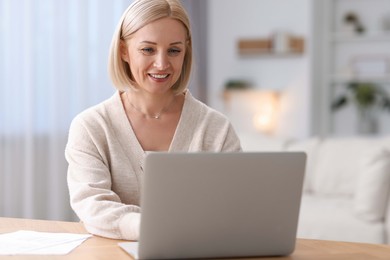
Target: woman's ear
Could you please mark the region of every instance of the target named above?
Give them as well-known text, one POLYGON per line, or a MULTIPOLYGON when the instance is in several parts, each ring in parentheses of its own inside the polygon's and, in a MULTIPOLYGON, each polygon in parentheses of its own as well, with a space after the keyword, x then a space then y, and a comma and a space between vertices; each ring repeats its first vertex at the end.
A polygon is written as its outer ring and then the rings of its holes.
POLYGON ((128 63, 129 63, 129 56, 128 54, 127 45, 124 40, 120 40, 120 52, 122 60, 123 60, 128 63))

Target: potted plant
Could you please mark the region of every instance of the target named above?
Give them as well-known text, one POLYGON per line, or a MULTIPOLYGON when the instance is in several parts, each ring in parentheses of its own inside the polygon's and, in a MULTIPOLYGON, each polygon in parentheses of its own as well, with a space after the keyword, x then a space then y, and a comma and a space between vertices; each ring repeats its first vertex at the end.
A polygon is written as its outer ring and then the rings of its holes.
POLYGON ((346 27, 351 28, 353 28, 353 31, 360 34, 361 32, 362 34, 365 30, 358 16, 358 15, 353 12, 349 12, 345 14, 343 21, 346 27))
POLYGON ((332 103, 331 107, 332 111, 336 111, 343 107, 349 103, 352 103, 356 105, 359 116, 359 132, 364 134, 371 133, 375 133, 377 130, 377 120, 378 108, 390 112, 390 98, 386 91, 384 90, 377 84, 369 82, 352 82, 347 84, 346 91, 341 95, 336 98, 332 103))

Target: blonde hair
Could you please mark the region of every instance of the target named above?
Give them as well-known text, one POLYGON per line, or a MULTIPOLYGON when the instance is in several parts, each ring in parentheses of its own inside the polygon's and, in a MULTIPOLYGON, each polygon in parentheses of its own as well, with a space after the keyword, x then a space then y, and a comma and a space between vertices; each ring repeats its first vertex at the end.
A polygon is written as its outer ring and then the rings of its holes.
POLYGON ((115 87, 120 90, 125 90, 128 88, 136 89, 137 83, 132 78, 132 74, 128 63, 122 60, 121 55, 121 40, 126 39, 143 27, 147 24, 160 19, 168 17, 180 21, 184 26, 186 28, 187 34, 185 53, 181 74, 179 78, 172 87, 172 90, 177 93, 182 93, 187 87, 191 72, 192 62, 192 42, 189 18, 184 8, 179 0, 135 0, 126 10, 123 14, 118 24, 113 36, 109 53, 109 57, 108 68, 111 79, 115 87))

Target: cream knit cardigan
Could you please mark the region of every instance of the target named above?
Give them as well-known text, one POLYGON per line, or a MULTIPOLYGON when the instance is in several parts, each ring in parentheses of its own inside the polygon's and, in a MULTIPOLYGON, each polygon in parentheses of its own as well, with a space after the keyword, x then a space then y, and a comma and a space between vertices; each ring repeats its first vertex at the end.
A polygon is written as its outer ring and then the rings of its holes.
MULTIPOLYGON (((65 151, 65 156, 69 164, 67 178, 71 204, 73 209, 90 233, 101 236, 118 239, 137 240, 139 234, 140 210, 140 192, 142 181, 142 165, 145 157, 145 153, 138 141, 127 118, 121 100, 119 90, 112 97, 105 101, 80 113, 71 123, 67 145, 65 151)), ((241 151, 240 141, 230 123, 226 117, 197 100, 187 91, 181 116, 169 150, 173 152, 184 152, 207 151, 218 152, 241 151)))

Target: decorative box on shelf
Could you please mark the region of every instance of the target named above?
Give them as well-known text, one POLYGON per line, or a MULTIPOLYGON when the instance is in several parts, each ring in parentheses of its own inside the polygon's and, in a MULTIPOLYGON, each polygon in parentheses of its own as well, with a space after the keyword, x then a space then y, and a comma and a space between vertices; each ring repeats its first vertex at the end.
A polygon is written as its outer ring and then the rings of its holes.
POLYGON ((261 54, 270 55, 276 55, 303 54, 305 46, 305 42, 303 37, 300 37, 288 35, 275 34, 273 37, 266 38, 262 38, 240 39, 238 42, 238 50, 240 55, 263 55, 261 54))

